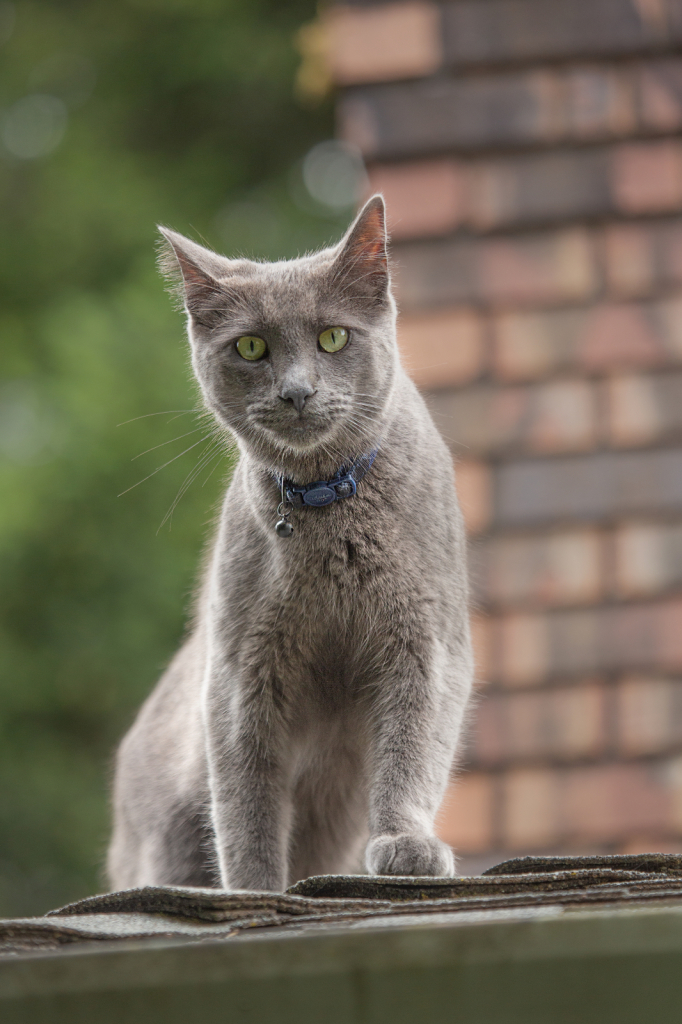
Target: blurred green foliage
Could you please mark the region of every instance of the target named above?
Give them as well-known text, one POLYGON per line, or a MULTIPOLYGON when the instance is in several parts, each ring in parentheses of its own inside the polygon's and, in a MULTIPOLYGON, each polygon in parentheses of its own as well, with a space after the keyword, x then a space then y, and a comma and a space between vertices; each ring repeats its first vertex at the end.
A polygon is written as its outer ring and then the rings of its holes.
POLYGON ((204 422, 191 414, 147 415, 195 408, 181 317, 173 310, 154 268, 155 224, 161 221, 223 250, 278 258, 319 244, 338 234, 341 223, 300 210, 291 197, 291 170, 314 143, 332 135, 331 105, 306 110, 294 100, 295 30, 315 16, 315 0, 87 0, 0 3, 0 378, 0 915, 30 914, 100 889, 108 829, 107 794, 113 748, 180 640, 200 554, 228 468, 225 458, 207 464, 162 530, 158 529, 178 490, 205 450, 205 430, 174 440, 204 422), (199 445, 135 488, 126 490, 196 441, 199 445))

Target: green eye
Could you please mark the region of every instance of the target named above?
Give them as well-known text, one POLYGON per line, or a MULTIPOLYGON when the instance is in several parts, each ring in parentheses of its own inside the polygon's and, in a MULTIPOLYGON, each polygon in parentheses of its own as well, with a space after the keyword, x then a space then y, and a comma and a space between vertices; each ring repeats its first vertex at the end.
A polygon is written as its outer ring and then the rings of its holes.
POLYGON ((239 338, 236 344, 236 348, 239 354, 245 359, 251 361, 256 361, 262 358, 267 352, 267 346, 263 339, 253 336, 244 336, 239 338))
POLYGON ((325 330, 319 337, 319 343, 322 349, 327 352, 332 353, 339 351, 348 343, 349 333, 345 328, 339 327, 335 327, 325 330))

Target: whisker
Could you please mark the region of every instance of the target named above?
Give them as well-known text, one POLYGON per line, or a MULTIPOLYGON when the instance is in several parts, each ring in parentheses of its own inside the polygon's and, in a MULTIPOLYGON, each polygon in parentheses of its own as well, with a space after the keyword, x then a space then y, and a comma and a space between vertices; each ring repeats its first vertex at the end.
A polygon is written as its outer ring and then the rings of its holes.
POLYGON ((186 476, 156 532, 158 534, 167 521, 172 521, 172 516, 175 509, 182 498, 196 477, 206 465, 210 463, 212 457, 216 454, 214 446, 215 442, 212 438, 208 446, 201 455, 198 462, 186 476))
MULTIPOLYGON (((220 461, 216 461, 216 463, 210 471, 207 476, 201 484, 202 488, 206 485, 208 481, 215 471, 219 464, 220 466, 220 461)), ((219 456, 223 454, 221 451, 216 454, 219 456)))
POLYGON ((204 437, 162 465, 158 467, 144 478, 117 495, 119 498, 144 482, 188 452, 203 442, 206 438, 204 437))
POLYGON ((117 424, 118 427, 147 418, 164 415, 178 415, 194 413, 198 415, 205 415, 208 413, 203 410, 192 409, 188 410, 168 410, 144 414, 130 419, 117 424))
POLYGON ((136 455, 131 461, 134 461, 146 454, 159 448, 191 435, 192 434, 200 431, 205 430, 205 425, 169 440, 161 443, 136 455))

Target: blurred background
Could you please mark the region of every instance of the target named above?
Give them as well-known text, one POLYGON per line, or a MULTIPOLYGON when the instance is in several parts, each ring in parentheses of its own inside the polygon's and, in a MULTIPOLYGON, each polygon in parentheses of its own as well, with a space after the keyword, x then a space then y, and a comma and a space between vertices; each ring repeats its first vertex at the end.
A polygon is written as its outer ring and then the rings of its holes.
POLYGON ((197 567, 230 466, 197 416, 181 317, 173 311, 154 268, 155 223, 165 223, 221 251, 275 259, 294 255, 339 237, 363 194, 381 188, 389 204, 404 359, 451 445, 470 536, 479 681, 460 776, 443 805, 441 833, 458 850, 462 872, 479 870, 508 855, 544 852, 679 850, 682 843, 682 0, 468 0, 317 4, 304 0, 145 0, 2 3, 0 28, 0 915, 29 915, 100 889, 108 829, 107 793, 114 746, 180 640, 197 567))

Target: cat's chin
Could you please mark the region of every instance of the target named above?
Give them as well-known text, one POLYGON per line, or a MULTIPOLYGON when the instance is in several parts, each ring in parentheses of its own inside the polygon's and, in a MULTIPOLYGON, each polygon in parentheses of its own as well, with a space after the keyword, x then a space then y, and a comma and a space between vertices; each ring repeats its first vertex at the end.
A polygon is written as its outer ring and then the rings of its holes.
POLYGON ((306 425, 302 426, 292 425, 285 430, 277 431, 268 429, 267 432, 279 448, 295 452, 299 454, 311 454, 329 434, 330 430, 306 425))

